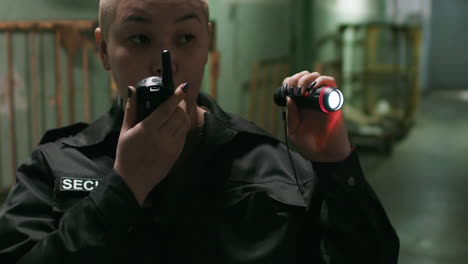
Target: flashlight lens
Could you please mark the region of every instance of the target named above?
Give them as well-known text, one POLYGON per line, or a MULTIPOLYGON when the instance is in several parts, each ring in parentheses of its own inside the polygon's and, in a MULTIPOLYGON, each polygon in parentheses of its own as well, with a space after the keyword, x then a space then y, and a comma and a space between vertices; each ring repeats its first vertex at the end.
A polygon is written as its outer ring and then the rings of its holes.
POLYGON ((340 94, 335 90, 331 92, 328 97, 328 104, 329 108, 336 110, 338 110, 341 104, 342 98, 340 94))

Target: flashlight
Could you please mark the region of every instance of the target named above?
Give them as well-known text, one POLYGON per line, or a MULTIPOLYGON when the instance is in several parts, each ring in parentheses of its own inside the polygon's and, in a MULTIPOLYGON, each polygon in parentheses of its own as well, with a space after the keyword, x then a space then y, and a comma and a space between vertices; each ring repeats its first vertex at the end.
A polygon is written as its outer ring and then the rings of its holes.
POLYGON ((277 88, 274 94, 274 101, 276 105, 281 106, 286 106, 287 102, 286 97, 287 96, 291 97, 299 108, 306 108, 320 110, 325 113, 328 113, 340 110, 342 107, 344 102, 344 98, 342 93, 339 89, 331 87, 325 86, 310 91, 306 91, 303 95, 289 95, 287 87, 281 87, 277 88))

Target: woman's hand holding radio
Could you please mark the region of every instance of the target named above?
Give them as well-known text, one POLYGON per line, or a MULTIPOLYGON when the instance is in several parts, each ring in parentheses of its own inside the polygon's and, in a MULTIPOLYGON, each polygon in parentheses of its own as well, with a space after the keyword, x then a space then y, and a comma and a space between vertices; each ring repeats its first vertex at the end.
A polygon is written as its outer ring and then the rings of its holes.
POLYGON ((175 91, 174 94, 165 101, 143 121, 138 124, 137 117, 137 105, 135 88, 130 87, 123 123, 119 137, 114 166, 114 170, 120 175, 132 191, 140 205, 141 205, 150 191, 165 178, 179 157, 183 149, 187 134, 190 128, 190 121, 186 111, 186 107, 184 99, 187 91, 188 85, 181 84, 175 91))

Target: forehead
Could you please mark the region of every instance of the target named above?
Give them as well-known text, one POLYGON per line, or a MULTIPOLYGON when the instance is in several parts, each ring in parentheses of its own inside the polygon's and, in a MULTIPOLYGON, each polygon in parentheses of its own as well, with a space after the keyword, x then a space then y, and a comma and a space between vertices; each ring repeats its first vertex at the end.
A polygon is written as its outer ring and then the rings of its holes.
POLYGON ((117 1, 118 5, 116 9, 116 20, 120 21, 126 17, 135 14, 144 15, 151 19, 156 18, 166 18, 188 12, 196 13, 201 17, 203 13, 201 4, 200 0, 126 0, 122 1, 117 1))

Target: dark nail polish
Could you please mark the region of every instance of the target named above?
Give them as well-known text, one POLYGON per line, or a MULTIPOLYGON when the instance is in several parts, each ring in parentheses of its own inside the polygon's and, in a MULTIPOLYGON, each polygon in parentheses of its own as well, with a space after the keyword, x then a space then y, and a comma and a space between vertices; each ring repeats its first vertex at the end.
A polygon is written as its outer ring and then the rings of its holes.
POLYGON ((284 95, 288 94, 288 84, 287 83, 283 83, 283 87, 282 85, 281 90, 282 90, 284 95))
POLYGON ((296 96, 297 94, 297 96, 301 96, 302 92, 302 87, 298 87, 297 92, 296 96))
POLYGON ((129 87, 128 89, 128 98, 131 98, 132 94, 132 91, 129 87))
POLYGON ((187 92, 190 87, 189 83, 185 83, 183 87, 182 86, 182 90, 184 93, 188 93, 187 92))
POLYGON ((313 82, 308 86, 306 91, 311 91, 316 85, 316 81, 313 82))
POLYGON ((293 96, 294 94, 294 86, 291 86, 289 89, 289 94, 288 92, 289 96, 293 96))

